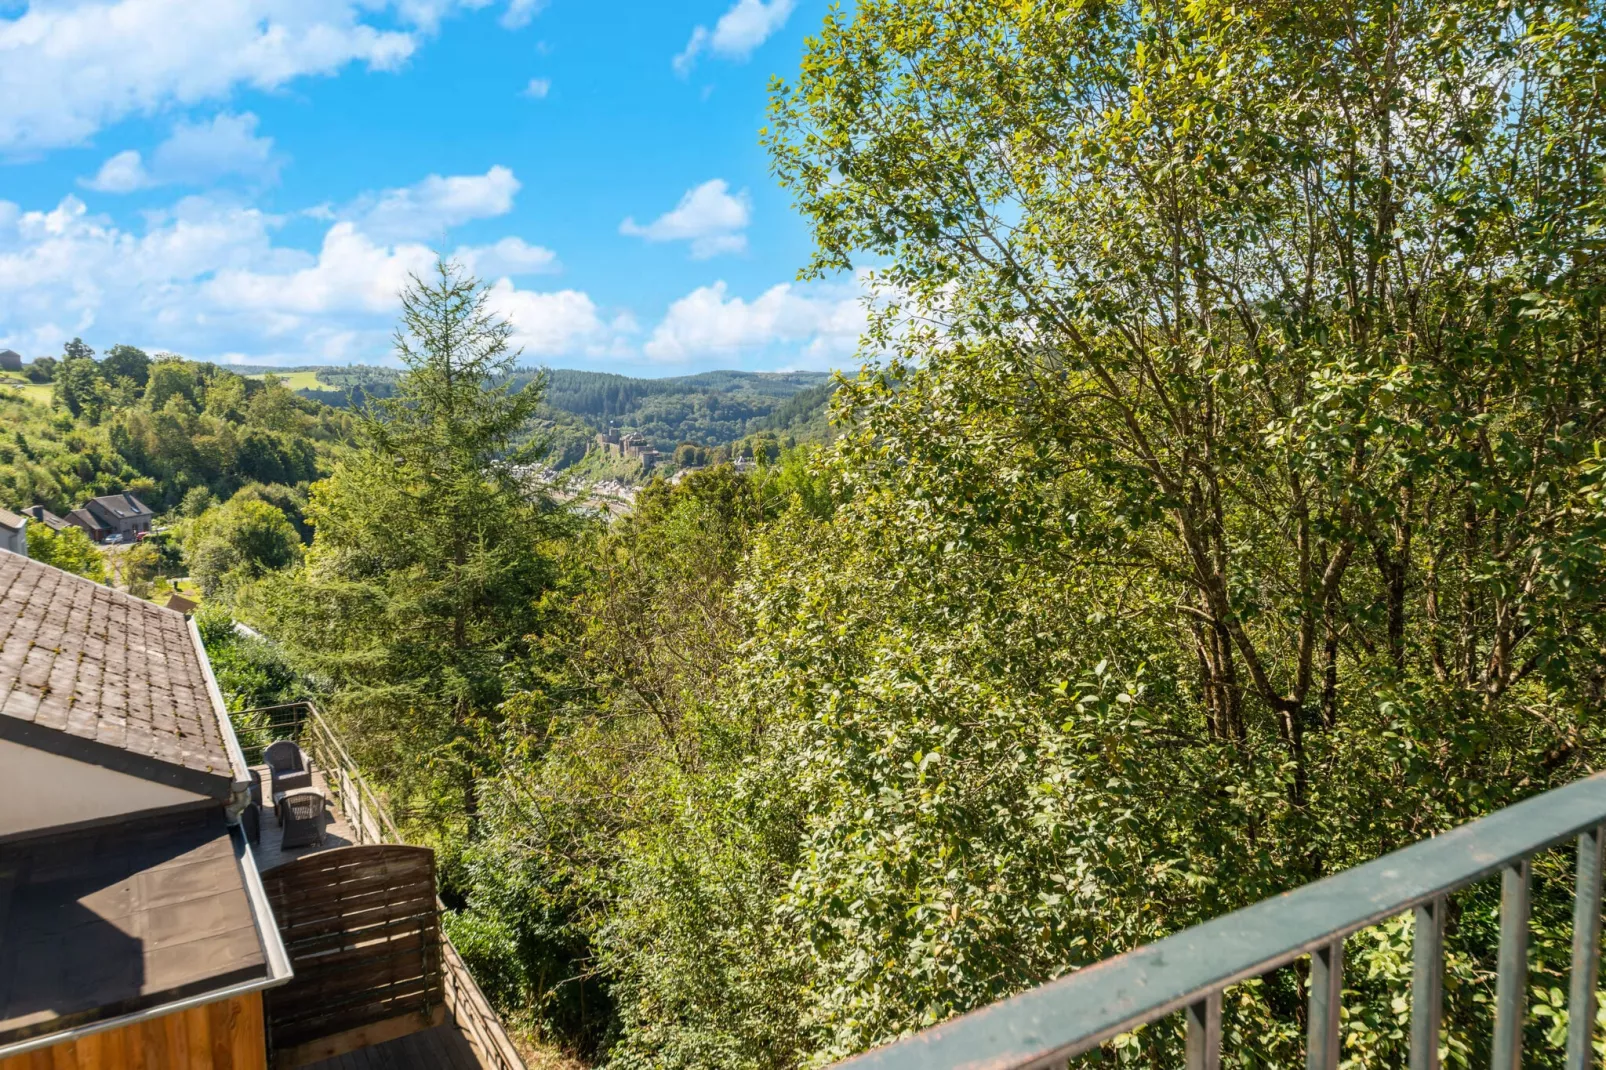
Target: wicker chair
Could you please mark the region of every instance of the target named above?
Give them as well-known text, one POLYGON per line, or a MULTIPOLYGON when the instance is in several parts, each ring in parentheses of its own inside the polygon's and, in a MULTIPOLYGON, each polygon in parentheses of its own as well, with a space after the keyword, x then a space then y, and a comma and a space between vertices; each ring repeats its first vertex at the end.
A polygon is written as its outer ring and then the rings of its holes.
POLYGON ((261 825, 261 806, 254 801, 247 805, 241 815, 241 826, 247 841, 253 845, 260 843, 261 825))
POLYGON ((323 844, 327 825, 326 801, 321 791, 310 787, 286 792, 278 802, 278 815, 282 830, 281 847, 286 848, 323 844))
POLYGON ((271 782, 271 794, 276 797, 282 793, 298 789, 309 788, 313 785, 311 763, 296 742, 281 739, 271 744, 264 750, 263 757, 269 768, 271 782))

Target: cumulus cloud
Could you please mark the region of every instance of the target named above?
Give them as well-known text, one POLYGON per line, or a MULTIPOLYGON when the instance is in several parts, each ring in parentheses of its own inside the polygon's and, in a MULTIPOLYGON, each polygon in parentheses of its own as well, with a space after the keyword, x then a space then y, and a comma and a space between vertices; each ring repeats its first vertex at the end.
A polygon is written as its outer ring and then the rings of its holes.
POLYGON ((672 61, 675 72, 685 78, 690 73, 700 55, 706 50, 727 59, 746 60, 754 50, 784 25, 794 7, 794 0, 738 0, 720 17, 712 31, 700 25, 694 29, 686 46, 672 61))
POLYGON ((459 247, 453 254, 453 258, 463 265, 467 271, 483 279, 551 272, 558 270, 557 255, 550 249, 529 244, 519 237, 506 237, 491 245, 459 247))
MULTIPOLYGON (((288 220, 251 207, 199 197, 184 198, 168 210, 146 214, 142 230, 124 229, 71 195, 48 211, 28 211, 0 200, 0 343, 29 352, 49 352, 73 335, 136 343, 207 358, 279 362, 374 360, 385 357, 398 304, 397 295, 410 276, 431 271, 436 251, 418 240, 380 240, 349 218, 328 225, 319 249, 310 252, 276 243, 277 230, 288 220)), ((493 287, 495 306, 513 322, 519 344, 541 356, 619 352, 636 326, 625 317, 605 315, 585 293, 571 289, 546 294, 522 289, 511 280, 519 275, 556 269, 553 252, 510 236, 490 245, 461 247, 456 253, 476 270, 499 278, 493 287)))
POLYGON ((438 237, 445 230, 472 220, 496 217, 510 212, 520 185, 510 168, 498 165, 492 167, 483 175, 429 176, 415 185, 360 198, 339 215, 357 222, 363 232, 382 240, 423 239, 438 237))
MULTIPOLYGON (((310 250, 282 242, 282 227, 308 218, 304 211, 275 216, 250 205, 212 196, 187 196, 164 210, 142 213, 138 225, 121 225, 73 195, 42 211, 0 200, 0 344, 31 354, 50 352, 76 334, 102 345, 123 341, 208 359, 277 363, 373 361, 386 357, 401 290, 411 274, 428 275, 437 252, 420 237, 379 235, 367 221, 406 232, 377 207, 402 201, 439 219, 461 219, 503 210, 494 169, 466 185, 440 177, 361 199, 368 212, 327 214, 321 244, 310 250)), ((606 358, 684 363, 760 356, 798 366, 831 366, 852 352, 865 320, 862 285, 778 285, 750 298, 734 295, 723 281, 696 289, 673 303, 650 331, 578 287, 538 288, 524 280, 559 268, 553 251, 512 235, 490 243, 458 245, 453 255, 490 283, 491 308, 512 323, 515 343, 536 359, 606 358)), ((674 241, 702 231, 671 213, 655 233, 674 241)))
POLYGON ((866 325, 865 295, 857 283, 806 290, 790 283, 776 285, 750 302, 730 295, 725 281, 717 281, 675 301, 643 347, 646 357, 671 363, 705 355, 733 356, 744 351, 765 350, 780 345, 795 345, 798 356, 812 363, 824 363, 852 354, 866 325))
POLYGON ((83 184, 98 191, 120 193, 168 183, 206 184, 233 174, 266 179, 276 175, 279 163, 273 152, 273 138, 256 136, 257 117, 250 113, 235 115, 225 112, 199 124, 181 120, 154 152, 149 169, 138 151, 122 151, 108 159, 94 177, 83 184))
POLYGON ((620 225, 620 233, 655 242, 690 241, 694 259, 704 259, 723 253, 744 251, 746 247, 745 229, 751 217, 750 201, 746 190, 732 196, 724 179, 713 179, 686 192, 676 207, 646 225, 639 224, 629 216, 620 225))
POLYGON ((490 310, 506 319, 513 327, 511 342, 527 355, 548 357, 570 355, 599 356, 624 352, 628 335, 637 329, 627 314, 606 320, 592 299, 585 293, 570 289, 554 292, 536 292, 517 289, 505 278, 490 287, 488 301, 490 310))
POLYGON ((209 122, 197 123, 179 122, 172 133, 154 152, 153 171, 157 176, 170 176, 170 180, 204 183, 229 175, 268 176, 277 170, 272 138, 256 136, 258 118, 250 113, 235 115, 224 112, 217 115, 209 122))
MULTIPOLYGON (((276 89, 302 77, 330 75, 355 62, 377 70, 394 69, 407 61, 440 19, 456 10, 483 7, 488 0, 240 0, 198 3, 194 0, 57 0, 27 5, 20 15, 0 19, 0 151, 27 152, 81 143, 102 128, 128 116, 223 99, 239 88, 276 89)), ((504 25, 523 25, 541 6, 529 0, 510 0, 503 14, 504 25)))
POLYGON ((530 79, 523 94, 534 99, 543 99, 547 97, 550 91, 551 83, 549 79, 536 77, 530 79))
POLYGON ((49 351, 73 334, 87 334, 92 327, 117 332, 119 339, 150 338, 153 328, 174 339, 173 347, 204 335, 207 321, 222 322, 224 317, 195 298, 197 281, 215 271, 254 265, 261 270, 286 269, 300 254, 273 248, 269 235, 277 221, 257 209, 187 197, 168 211, 151 216, 143 235, 120 229, 105 217, 91 213, 81 199, 70 195, 49 211, 22 211, 15 205, 0 201, 0 333, 26 341, 34 350, 49 351))
POLYGON ((248 312, 270 312, 297 316, 342 311, 384 312, 395 306, 397 293, 407 284, 410 275, 428 273, 436 256, 426 244, 406 243, 390 247, 377 243, 348 221, 342 221, 329 228, 315 262, 292 272, 264 272, 252 270, 223 270, 203 286, 202 295, 212 305, 248 312))
POLYGON ((94 177, 83 182, 86 187, 99 191, 114 193, 124 193, 143 188, 150 184, 150 178, 144 167, 141 154, 134 150, 124 150, 107 159, 94 177))

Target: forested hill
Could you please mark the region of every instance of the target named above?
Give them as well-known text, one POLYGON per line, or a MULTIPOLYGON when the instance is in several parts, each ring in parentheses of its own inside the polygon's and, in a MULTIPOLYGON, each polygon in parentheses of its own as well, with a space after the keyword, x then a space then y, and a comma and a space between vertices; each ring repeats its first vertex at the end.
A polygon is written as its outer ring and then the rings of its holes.
MULTIPOLYGON (((667 453, 686 442, 705 447, 729 445, 753 433, 767 432, 804 441, 827 438, 826 408, 833 391, 829 373, 716 371, 681 377, 645 378, 573 369, 547 369, 546 422, 560 463, 572 462, 584 453, 584 443, 598 430, 612 429, 643 434, 654 448, 667 453)), ((390 368, 358 365, 351 366, 289 369, 242 369, 250 373, 274 372, 284 377, 300 394, 337 407, 347 405, 355 395, 388 396, 400 373, 390 368)), ((537 369, 521 369, 514 378, 520 385, 539 373, 537 369)))

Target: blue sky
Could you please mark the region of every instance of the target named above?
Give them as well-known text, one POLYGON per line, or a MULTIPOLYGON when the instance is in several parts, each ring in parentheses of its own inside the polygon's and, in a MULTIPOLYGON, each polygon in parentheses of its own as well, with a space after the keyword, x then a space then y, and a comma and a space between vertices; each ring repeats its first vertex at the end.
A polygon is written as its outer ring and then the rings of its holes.
POLYGON ((121 341, 203 359, 287 365, 387 361, 397 286, 438 252, 459 257, 490 284, 492 305, 513 323, 527 362, 662 376, 716 368, 828 368, 850 363, 863 316, 859 287, 852 278, 803 285, 792 281, 810 246, 806 228, 772 178, 759 139, 771 75, 791 76, 825 0, 689 0, 671 3, 502 0, 0 0, 0 344, 31 356, 55 352, 75 334, 100 349, 121 341))

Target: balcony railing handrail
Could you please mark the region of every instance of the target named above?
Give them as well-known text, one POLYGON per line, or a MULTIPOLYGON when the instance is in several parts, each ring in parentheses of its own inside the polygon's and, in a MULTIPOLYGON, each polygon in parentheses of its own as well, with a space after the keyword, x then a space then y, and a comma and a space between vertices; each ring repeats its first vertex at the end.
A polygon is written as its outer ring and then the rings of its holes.
MULTIPOLYGON (((300 709, 305 715, 294 720, 295 728, 309 723, 318 742, 311 749, 314 765, 323 768, 326 780, 350 822, 357 842, 405 844, 384 804, 376 796, 340 738, 313 701, 306 700, 233 712, 232 717, 300 709)), ((499 1017, 448 938, 442 932, 442 957, 447 1003, 479 1054, 496 1070, 526 1070, 524 1062, 507 1035, 499 1017)), ((437 908, 444 913, 445 905, 437 898, 437 908)))
POLYGON ((1411 1070, 1436 1070, 1442 997, 1442 939, 1445 897, 1499 871, 1503 882, 1500 963, 1497 981, 1494 1070, 1517 1070, 1526 982, 1527 906, 1531 856, 1577 837, 1578 855, 1570 1021, 1567 1068, 1587 1070, 1593 1058, 1590 1046, 1599 955, 1602 826, 1606 824, 1606 773, 1536 796, 1406 848, 1164 938, 837 1064, 843 1070, 907 1070, 936 1067, 1024 1070, 1059 1065, 1122 1034, 1180 1011, 1187 1012, 1187 1067, 1211 1070, 1219 1065, 1221 991, 1231 985, 1267 973, 1309 954, 1312 960, 1306 1070, 1337 1070, 1343 940, 1351 934, 1406 911, 1416 910, 1417 932, 1412 990, 1411 1070))

